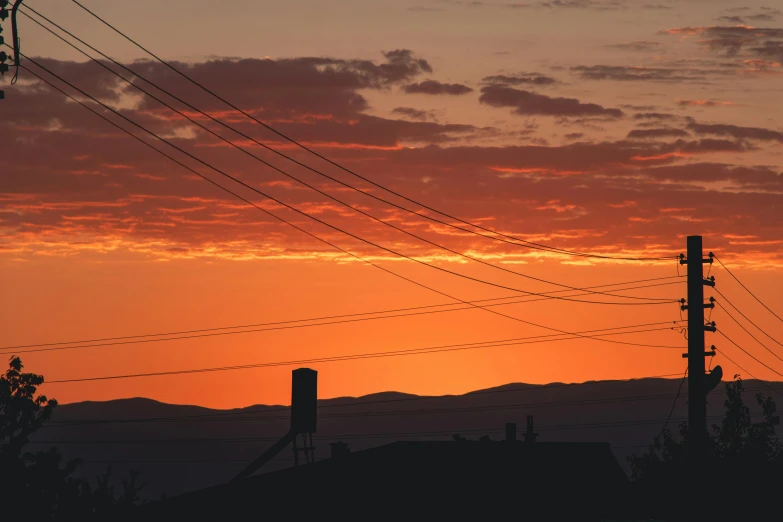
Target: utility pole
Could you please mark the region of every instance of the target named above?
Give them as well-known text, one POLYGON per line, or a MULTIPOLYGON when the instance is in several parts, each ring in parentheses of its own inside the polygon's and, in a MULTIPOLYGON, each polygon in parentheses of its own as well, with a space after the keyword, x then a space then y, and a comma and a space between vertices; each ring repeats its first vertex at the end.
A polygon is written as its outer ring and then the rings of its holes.
POLYGON ((688 353, 682 356, 688 359, 688 449, 693 462, 696 466, 706 457, 708 437, 707 431, 706 398, 707 394, 718 382, 712 383, 713 379, 708 380, 705 374, 705 356, 715 356, 714 345, 709 353, 705 351, 705 331, 715 331, 715 323, 705 324, 704 312, 705 308, 714 308, 714 302, 704 304, 704 286, 715 286, 714 278, 704 279, 703 264, 712 264, 713 256, 703 257, 702 236, 687 236, 687 257, 680 255, 679 263, 687 265, 687 304, 681 299, 681 310, 687 310, 688 334, 688 353))
MULTIPOLYGON (((18 34, 17 14, 23 0, 15 0, 10 13, 12 28, 12 39, 10 47, 13 49, 13 56, 9 56, 4 50, 0 50, 0 77, 9 71, 9 65, 5 62, 10 59, 14 61, 15 72, 10 84, 15 84, 18 77, 18 70, 21 62, 20 55, 20 40, 18 34)), ((0 23, 4 22, 9 16, 9 12, 7 8, 9 4, 9 0, 0 0, 0 23)), ((0 35, 0 47, 6 44, 4 36, 0 35)), ((4 91, 0 89, 0 100, 4 99, 4 91)), ((0 24, 0 33, 3 33, 3 28, 0 24)))

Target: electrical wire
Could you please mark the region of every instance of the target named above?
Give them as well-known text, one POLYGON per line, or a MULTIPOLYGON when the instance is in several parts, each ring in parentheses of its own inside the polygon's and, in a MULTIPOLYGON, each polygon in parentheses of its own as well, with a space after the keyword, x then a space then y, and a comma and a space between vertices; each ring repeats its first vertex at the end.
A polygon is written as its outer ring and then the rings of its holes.
MULTIPOLYGON (((591 254, 561 249, 517 238, 461 219, 438 210, 412 199, 377 183, 333 161, 273 128, 210 90, 180 70, 156 55, 125 34, 76 0, 71 0, 77 5, 99 21, 139 48, 159 62, 198 87, 253 121, 300 148, 338 168, 374 186, 423 208, 464 224, 503 237, 517 241, 532 248, 542 249, 574 256, 629 261, 645 261, 673 259, 677 256, 636 258, 591 254)), ((412 210, 399 206, 397 207, 406 211, 424 217, 424 215, 412 210)), ((292 161, 293 159, 271 148, 266 148, 292 161)), ((298 162, 310 170, 315 170, 298 162)))
MULTIPOLYGON (((66 346, 35 349, 19 350, 11 350, 4 352, 0 352, 0 354, 7 354, 34 353, 82 349, 111 346, 119 346, 171 341, 193 339, 236 334, 261 332, 273 330, 279 330, 282 328, 267 328, 269 329, 248 330, 199 334, 168 337, 149 339, 140 339, 124 341, 118 341, 85 345, 72 345, 66 346)), ((623 344, 646 347, 657 348, 665 348, 680 349, 680 347, 664 345, 654 345, 642 343, 629 343, 623 342, 623 344)), ((643 330, 629 333, 637 333, 653 331, 668 330, 673 329, 670 327, 647 330, 643 330)), ((337 324, 355 321, 340 321, 342 322, 320 323, 314 326, 329 324, 337 324)), ((662 321, 654 324, 666 324, 675 323, 678 321, 662 321)), ((565 334, 553 334, 549 336, 557 336, 565 334)), ((607 329, 602 329, 594 331, 602 331, 607 329)))
MULTIPOLYGON (((68 341, 10 346, 0 347, 0 354, 17 353, 27 353, 68 349, 72 347, 63 345, 83 344, 88 346, 78 346, 73 348, 84 348, 102 345, 89 343, 97 343, 109 341, 119 341, 131 339, 143 339, 153 337, 187 335, 187 337, 178 337, 170 339, 152 339, 147 342, 194 338, 207 336, 249 333, 349 323, 372 320, 415 316, 475 309, 473 306, 452 308, 444 310, 430 310, 421 312, 397 313, 412 310, 418 310, 449 306, 453 307, 458 305, 452 304, 430 305, 380 311, 292 320, 200 329, 102 338, 76 341, 68 341), (204 335, 189 335, 224 330, 231 330, 256 327, 270 327, 259 329, 223 332, 204 335), (327 321, 311 324, 284 326, 279 326, 311 321, 327 321), (396 315, 383 315, 375 317, 355 317, 386 313, 392 313, 396 315)), ((501 303, 491 303, 499 300, 512 299, 511 297, 471 301, 473 303, 489 303, 482 306, 489 307, 525 303, 543 300, 546 298, 537 298, 509 301, 501 303)), ((617 289, 619 291, 682 283, 678 281, 674 282, 617 289)), ((668 324, 670 321, 655 323, 648 323, 642 326, 654 324, 668 324)), ((562 292, 567 290, 555 291, 562 292)))
MULTIPOLYGON (((221 418, 242 415, 247 415, 254 412, 232 410, 190 415, 159 417, 89 421, 99 423, 134 422, 155 422, 161 420, 187 420, 196 419, 215 420, 221 418)), ((408 396, 347 403, 318 404, 318 410, 349 407, 407 402, 439 400, 456 396, 408 396)), ((461 395, 461 397, 491 395, 502 393, 516 393, 556 389, 577 386, 582 383, 555 383, 557 384, 534 385, 525 387, 521 387, 480 390, 461 395)), ((261 413, 278 412, 290 412, 290 406, 283 406, 279 407, 266 407, 261 413)), ((681 375, 677 373, 643 377, 639 379, 662 379, 681 375)), ((52 421, 46 424, 57 424, 57 421, 52 421)))
MULTIPOLYGON (((478 343, 467 343, 459 345, 449 345, 434 347, 348 355, 315 358, 292 361, 285 361, 218 367, 132 374, 46 381, 46 384, 61 384, 79 382, 111 380, 134 378, 179 375, 271 367, 365 359, 403 356, 469 350, 473 349, 512 346, 557 341, 574 340, 580 337, 576 334, 572 337, 565 338, 561 335, 551 334, 524 338, 512 342, 478 343)), ((596 340, 601 340, 599 336, 620 335, 668 330, 668 327, 651 329, 595 334, 590 337, 596 340)), ((647 348, 682 349, 682 347, 631 343, 624 343, 647 348)))
POLYGON ((777 394, 783 397, 783 393, 774 388, 764 381, 756 377, 750 372, 745 369, 739 364, 728 356, 723 350, 720 355, 726 358, 726 359, 751 377, 764 385, 764 387, 777 394))
MULTIPOLYGON (((495 411, 519 409, 530 409, 575 406, 586 406, 660 400, 672 398, 678 399, 685 381, 684 377, 680 383, 677 394, 656 394, 632 396, 622 396, 594 399, 547 402, 506 404, 493 406, 487 406, 402 410, 373 410, 345 413, 319 414, 318 419, 425 415, 445 413, 454 414, 482 411, 495 411)), ((290 414, 290 407, 271 407, 259 412, 220 412, 198 416, 180 416, 133 419, 75 419, 64 421, 49 421, 41 428, 65 428, 89 425, 188 422, 204 423, 221 422, 255 422, 289 420, 291 415, 254 416, 253 413, 285 412, 290 414)), ((338 406, 353 406, 353 404, 339 404, 335 405, 319 405, 318 409, 338 406)), ((749 387, 744 390, 750 392, 764 389, 769 387, 749 387)), ((668 424, 674 409, 674 405, 666 419, 668 424)), ((442 397, 423 397, 420 399, 442 399, 442 397)), ((531 389, 550 389, 550 386, 531 389)), ((513 391, 524 391, 532 388, 524 388, 513 391)), ((494 392, 503 392, 507 390, 490 390, 494 392)))
POLYGON ((715 301, 725 313, 744 331, 760 345, 771 354, 780 361, 783 362, 783 358, 782 358, 769 348, 763 343, 746 328, 724 307, 723 307, 719 301, 715 301))
MULTIPOLYGON (((407 255, 364 238, 327 222, 295 207, 248 184, 190 153, 110 107, 45 67, 33 59, 25 56, 27 60, 68 86, 151 136, 217 173, 256 193, 324 226, 371 246, 429 268, 475 282, 515 292, 540 296, 544 294, 524 290, 495 283, 447 269, 407 255)), ((670 304, 678 301, 673 300, 650 303, 634 303, 579 300, 556 296, 549 296, 549 298, 590 304, 617 305, 638 305, 645 306, 655 304, 670 304)), ((302 231, 320 241, 326 242, 319 237, 264 209, 262 211, 286 224, 302 231)), ((224 188, 209 178, 177 161, 181 165, 200 177, 219 187, 224 188)), ((327 242, 331 246, 364 262, 372 263, 339 247, 327 242)), ((126 130, 132 136, 153 149, 165 155, 158 149, 126 130)), ((453 299, 468 304, 468 302, 449 296, 453 299)), ((492 310, 486 310, 491 313, 505 315, 492 310)), ((176 161, 170 156, 166 155, 171 161, 176 161)), ((443 295, 447 294, 431 289, 443 295)), ((28 67, 24 68, 34 74, 28 67)), ((116 126, 120 129, 126 131, 122 127, 116 126)), ((230 192, 240 198, 236 193, 230 192)))
MULTIPOLYGON (((266 331, 271 329, 262 329, 260 330, 247 330, 232 332, 222 332, 207 334, 200 334, 152 339, 143 339, 92 344, 34 349, 23 351, 14 351, 0 352, 0 354, 7 354, 32 353, 78 349, 83 349, 99 347, 132 345, 136 344, 191 339, 225 335, 266 331)), ((622 343, 629 345, 654 348, 662 348, 681 349, 681 347, 665 345, 656 345, 641 343, 622 343)), ((673 329, 670 327, 645 330, 641 330, 627 333, 640 333, 644 332, 668 330, 673 329)), ((669 324, 677 321, 665 321, 656 323, 649 323, 646 325, 657 324, 669 324)), ((563 334, 550 334, 542 337, 551 337, 565 335, 563 334)), ((528 339, 524 337, 522 338, 515 338, 510 340, 528 339)), ((600 329, 595 331, 602 331, 611 329, 600 329)), ((468 344, 482 344, 480 343, 465 343, 468 344)), ((506 342, 504 341, 494 341, 497 342, 506 342)))
POLYGON ((715 258, 731 277, 744 289, 760 304, 768 311, 779 320, 783 323, 783 319, 764 303, 746 286, 735 276, 717 256, 714 256, 715 258))
POLYGON ((782 347, 783 347, 783 343, 782 343, 773 337, 755 323, 740 310, 722 293, 716 288, 713 290, 718 293, 722 298, 725 301, 738 313, 752 325, 770 339, 782 347))
MULTIPOLYGON (((38 16, 119 67, 127 71, 160 91, 213 121, 254 143, 338 184, 384 203, 410 212, 420 217, 426 218, 443 225, 450 226, 468 233, 477 233, 428 216, 422 215, 379 197, 371 193, 366 192, 298 161, 272 148, 192 105, 151 81, 139 73, 115 60, 34 9, 28 8, 38 16)), ((457 252, 410 233, 392 224, 379 219, 332 196, 275 167, 233 142, 221 136, 184 113, 171 106, 138 85, 121 75, 38 21, 33 18, 28 14, 23 13, 35 23, 55 36, 62 41, 122 80, 186 119, 224 142, 307 187, 349 208, 381 223, 396 229, 439 248, 445 249, 455 254, 505 271, 509 270, 457 252)), ((478 234, 489 239, 499 240, 517 246, 522 246, 500 238, 478 234)), ((568 286, 539 279, 533 279, 560 286, 568 286)), ((509 272, 526 277, 530 276, 513 271, 509 272)))
POLYGON ((720 334, 736 347, 749 356, 757 362, 776 374, 783 377, 783 373, 779 372, 765 363, 743 348, 724 333, 718 329, 718 333, 720 334))
MULTIPOLYGON (((471 303, 397 273, 338 246, 303 228, 267 210, 241 195, 225 187, 181 162, 104 116, 73 96, 64 91, 25 66, 22 66, 29 72, 51 87, 60 92, 70 99, 89 110, 115 127, 177 164, 210 183, 279 221, 297 230, 360 261, 390 274, 405 281, 458 302, 484 310, 495 315, 560 333, 572 335, 572 333, 555 328, 541 325, 483 307, 471 303)), ((205 165, 213 170, 243 186, 302 215, 363 242, 394 253, 394 251, 386 248, 336 227, 289 205, 267 194, 216 168, 201 160, 107 106, 30 58, 22 55, 29 61, 70 87, 159 140, 205 165)), ((453 273, 450 270, 399 254, 402 257, 444 272, 453 273)), ((608 339, 598 339, 604 342, 626 344, 621 341, 616 341, 608 339)), ((471 278, 460 273, 460 277, 471 278)))
MULTIPOLYGON (((95 439, 91 440, 69 439, 55 439, 31 440, 27 444, 160 444, 173 443, 177 444, 194 443, 223 443, 277 441, 277 438, 269 437, 205 438, 180 438, 150 439, 95 439)), ((493 428, 487 429, 456 429, 431 431, 374 433, 329 435, 314 435, 312 439, 319 440, 388 438, 432 436, 440 436, 445 434, 466 433, 500 433, 506 430, 493 428)), ((599 423, 582 423, 545 425, 536 427, 536 431, 556 431, 578 429, 620 428, 632 426, 659 424, 663 419, 640 419, 638 420, 612 421, 599 423)), ((719 419, 724 417, 718 415, 706 417, 710 419, 719 419)), ((670 419, 676 421, 685 421, 685 418, 670 419)))
MULTIPOLYGON (((434 247, 477 263, 528 279, 573 290, 582 290, 582 289, 532 276, 484 260, 458 251, 425 238, 382 219, 364 210, 357 208, 334 196, 269 163, 243 147, 219 134, 196 120, 184 112, 177 109, 154 95, 137 84, 129 80, 103 63, 79 48, 25 13, 31 20, 82 54, 125 82, 213 136, 281 174, 349 209, 366 217, 434 247)), ((618 296, 606 292, 592 291, 590 293, 648 301, 653 301, 657 304, 668 304, 672 300, 630 296, 618 296)), ((551 296, 552 299, 561 299, 596 304, 632 304, 626 303, 591 302, 584 300, 575 300, 563 297, 551 296)), ((188 104, 193 109, 216 121, 218 121, 206 113, 188 104)), ((171 94, 154 84, 150 84, 169 95, 171 94)), ((101 53, 105 57, 118 65, 116 61, 101 53)), ((515 289, 515 291, 531 294, 531 292, 515 289)), ((340 181, 319 172, 333 181, 340 181)), ((248 136, 236 131, 244 137, 253 140, 248 136)), ((347 188, 356 188, 343 183, 347 188)), ((73 37, 72 33, 65 32, 73 37)), ((94 47, 85 44, 94 50, 94 47)), ((360 193, 367 194, 357 189, 360 193)))
POLYGON ((674 398, 672 405, 665 421, 656 439, 660 439, 667 427, 673 413, 682 390, 683 385, 687 378, 688 370, 686 366, 686 369, 680 382, 678 388, 678 390, 674 398))
MULTIPOLYGON (((606 398, 532 403, 522 403, 487 406, 402 410, 386 410, 323 414, 318 416, 319 419, 340 418, 375 417, 421 415, 426 415, 444 413, 466 413, 480 411, 495 411, 527 408, 531 409, 572 406, 587 406, 667 399, 675 396, 672 394, 652 394, 648 395, 610 397, 606 398)), ((248 411, 243 414, 229 417, 209 418, 200 417, 196 418, 184 419, 177 417, 146 419, 88 420, 48 421, 42 428, 52 427, 65 428, 76 426, 109 424, 191 422, 201 423, 206 422, 240 422, 249 421, 253 422, 264 421, 289 420, 290 415, 256 416, 251 416, 248 411)), ((290 408, 273 408, 277 411, 290 412, 290 408)), ((269 411, 260 412, 265 414, 269 411)))

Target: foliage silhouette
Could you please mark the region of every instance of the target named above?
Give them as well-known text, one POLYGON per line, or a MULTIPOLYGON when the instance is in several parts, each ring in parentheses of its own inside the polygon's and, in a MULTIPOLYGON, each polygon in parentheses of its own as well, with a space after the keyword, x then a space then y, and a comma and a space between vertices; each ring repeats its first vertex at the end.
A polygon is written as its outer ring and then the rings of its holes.
POLYGON ((31 453, 23 451, 30 436, 48 421, 57 405, 56 400, 40 395, 36 396, 37 389, 44 381, 43 376, 23 372, 23 362, 17 357, 12 357, 7 371, 0 378, 0 501, 3 517, 12 520, 92 520, 116 517, 128 512, 141 502, 139 494, 144 485, 138 485, 138 474, 134 471, 123 482, 122 492, 117 492, 111 484, 111 467, 104 475, 96 477, 96 483, 94 487, 85 479, 73 476, 80 462, 78 459, 64 462, 62 456, 56 448, 31 453))
POLYGON ((710 516, 720 519, 736 516, 738 510, 747 517, 750 510, 764 508, 766 495, 783 486, 783 446, 775 434, 780 421, 774 400, 759 393, 754 398, 762 419, 754 422, 751 410, 743 401, 743 381, 735 375, 736 380, 726 384, 725 414, 721 422, 712 426, 712 432, 708 438, 708 456, 704 462, 696 463, 689 460, 687 443, 688 423, 681 423, 678 438, 665 428, 644 454, 629 457, 633 479, 639 501, 655 511, 671 513, 680 510, 694 516, 694 509, 704 517, 710 516), (733 502, 712 504, 704 502, 719 489, 724 493, 728 493, 733 502), (725 491, 725 486, 730 486, 730 491, 725 491))

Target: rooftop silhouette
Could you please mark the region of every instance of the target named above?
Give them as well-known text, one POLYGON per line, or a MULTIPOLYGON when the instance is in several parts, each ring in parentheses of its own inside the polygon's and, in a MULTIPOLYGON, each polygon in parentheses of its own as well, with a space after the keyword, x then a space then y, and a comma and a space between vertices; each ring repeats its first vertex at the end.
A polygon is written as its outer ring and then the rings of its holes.
POLYGON ((421 518, 462 517, 469 513, 485 516, 517 513, 557 520, 567 515, 579 515, 581 520, 598 520, 611 514, 617 507, 617 496, 628 488, 628 479, 606 443, 580 443, 481 441, 404 441, 356 452, 340 452, 333 457, 311 464, 268 473, 228 484, 184 494, 144 506, 138 513, 138 520, 210 520, 238 518, 263 506, 263 512, 281 514, 289 511, 294 518, 329 514, 348 518, 386 516, 421 518))

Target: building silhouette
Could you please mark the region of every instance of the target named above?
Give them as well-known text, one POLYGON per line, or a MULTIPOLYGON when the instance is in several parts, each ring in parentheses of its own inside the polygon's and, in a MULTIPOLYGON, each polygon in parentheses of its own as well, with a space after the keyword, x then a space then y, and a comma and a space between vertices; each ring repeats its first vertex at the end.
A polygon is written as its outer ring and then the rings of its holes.
POLYGON ((134 519, 149 522, 161 520, 229 520, 243 518, 250 514, 255 518, 287 516, 297 520, 307 516, 325 516, 338 519, 368 519, 394 517, 409 519, 433 519, 499 516, 532 517, 536 520, 562 520, 566 517, 576 517, 580 520, 600 520, 620 509, 629 481, 606 443, 523 442, 519 441, 404 441, 352 453, 344 443, 332 444, 332 457, 309 464, 259 475, 147 504, 138 510, 134 519))

